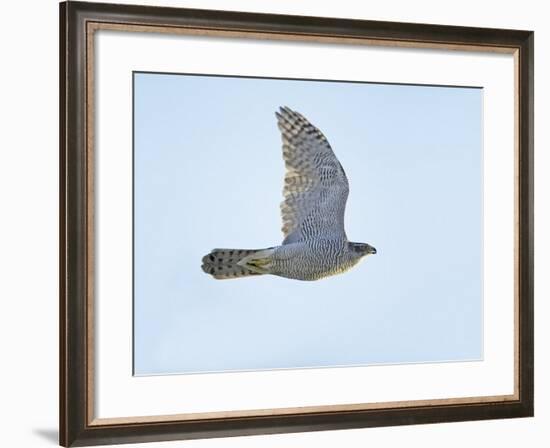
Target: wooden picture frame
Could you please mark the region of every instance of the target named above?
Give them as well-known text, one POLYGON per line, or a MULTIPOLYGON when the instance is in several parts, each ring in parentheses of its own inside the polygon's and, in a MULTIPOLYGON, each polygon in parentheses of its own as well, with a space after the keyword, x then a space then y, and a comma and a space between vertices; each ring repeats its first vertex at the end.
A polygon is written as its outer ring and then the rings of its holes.
POLYGON ((533 32, 523 31, 279 15, 75 2, 60 3, 60 445, 75 446, 294 432, 533 416, 534 375, 533 364, 533 133, 533 32), (203 417, 185 416, 148 416, 103 420, 94 418, 94 129, 93 75, 94 33, 99 29, 130 31, 137 33, 156 33, 236 36, 240 38, 324 42, 428 49, 494 52, 512 54, 516 62, 516 86, 515 271, 515 394, 504 397, 484 397, 439 399, 428 402, 395 402, 391 405, 373 404, 292 409, 281 412, 232 412, 203 417))

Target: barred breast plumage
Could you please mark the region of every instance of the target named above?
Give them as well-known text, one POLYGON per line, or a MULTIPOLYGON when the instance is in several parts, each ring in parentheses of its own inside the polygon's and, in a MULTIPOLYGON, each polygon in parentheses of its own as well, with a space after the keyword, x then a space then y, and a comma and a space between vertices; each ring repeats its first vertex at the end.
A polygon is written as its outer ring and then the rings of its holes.
POLYGON ((217 279, 237 278, 261 274, 270 274, 296 280, 315 280, 344 272, 357 264, 362 257, 377 252, 370 244, 349 242, 344 229, 344 213, 349 190, 347 177, 325 136, 302 115, 283 106, 276 114, 283 141, 283 155, 286 169, 283 192, 284 199, 281 205, 283 241, 280 246, 257 250, 229 249, 215 249, 203 258, 202 270, 217 279), (231 259, 220 256, 221 252, 230 252, 242 255, 231 259))

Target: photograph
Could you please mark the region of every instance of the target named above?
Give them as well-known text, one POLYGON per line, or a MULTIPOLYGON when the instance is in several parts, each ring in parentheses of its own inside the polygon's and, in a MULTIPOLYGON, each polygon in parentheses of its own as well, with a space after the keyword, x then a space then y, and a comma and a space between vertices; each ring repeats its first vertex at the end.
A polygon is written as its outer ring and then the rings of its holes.
POLYGON ((367 428, 532 417, 534 412, 534 33, 528 22, 514 21, 494 27, 463 17, 452 23, 365 15, 354 17, 246 10, 204 9, 65 1, 59 6, 59 442, 65 446, 218 438, 367 428))
POLYGON ((479 86, 422 85, 133 71, 133 373, 137 376, 421 363, 483 361, 483 88, 479 86))

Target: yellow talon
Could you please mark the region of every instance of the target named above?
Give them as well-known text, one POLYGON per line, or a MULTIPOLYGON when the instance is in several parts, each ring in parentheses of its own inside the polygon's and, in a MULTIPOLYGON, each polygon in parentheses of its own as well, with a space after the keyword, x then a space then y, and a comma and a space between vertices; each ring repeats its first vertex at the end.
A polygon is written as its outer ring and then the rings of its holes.
POLYGON ((257 259, 253 259, 248 261, 247 264, 260 268, 267 265, 270 261, 269 259, 265 258, 259 258, 257 259))

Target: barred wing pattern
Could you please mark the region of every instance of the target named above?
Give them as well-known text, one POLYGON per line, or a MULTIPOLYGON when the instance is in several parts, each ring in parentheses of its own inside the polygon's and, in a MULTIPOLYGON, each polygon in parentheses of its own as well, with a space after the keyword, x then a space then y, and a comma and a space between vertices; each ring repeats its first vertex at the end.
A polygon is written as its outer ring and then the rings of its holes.
POLYGON ((345 206, 349 191, 348 181, 344 171, 324 135, 302 115, 283 106, 276 115, 283 142, 283 156, 286 168, 283 193, 284 197, 281 207, 283 225, 282 230, 285 238, 282 244, 286 244, 313 239, 346 239, 344 224, 345 206))

